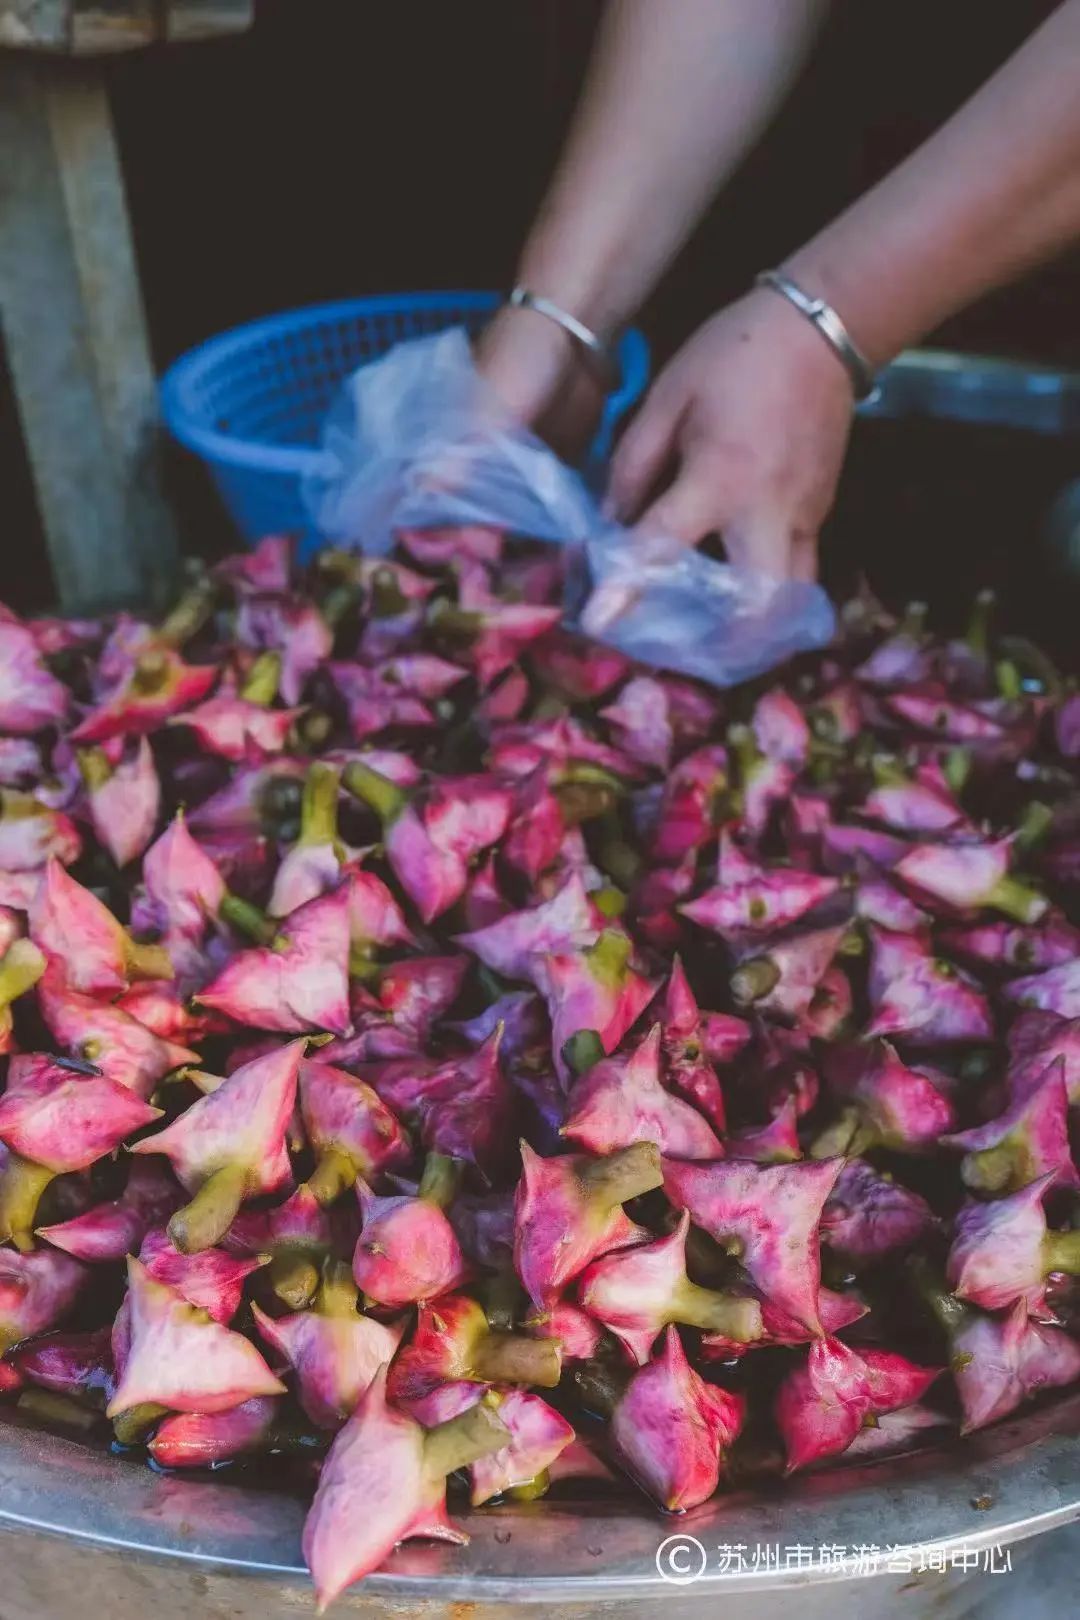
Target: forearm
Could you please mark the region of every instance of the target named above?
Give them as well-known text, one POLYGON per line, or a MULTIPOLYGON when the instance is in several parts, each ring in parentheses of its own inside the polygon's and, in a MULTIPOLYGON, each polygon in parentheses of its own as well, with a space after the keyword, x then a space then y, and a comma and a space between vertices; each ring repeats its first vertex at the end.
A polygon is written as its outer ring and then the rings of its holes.
POLYGON ((603 331, 621 325, 635 312, 691 231, 714 193, 759 135, 802 60, 828 0, 610 0, 582 100, 556 175, 520 260, 519 279, 603 331))
POLYGON ((1068 0, 956 116, 885 180, 786 262, 785 269, 810 292, 825 296, 835 306, 872 362, 879 366, 985 292, 1007 282, 1080 237, 1080 0, 1068 0))

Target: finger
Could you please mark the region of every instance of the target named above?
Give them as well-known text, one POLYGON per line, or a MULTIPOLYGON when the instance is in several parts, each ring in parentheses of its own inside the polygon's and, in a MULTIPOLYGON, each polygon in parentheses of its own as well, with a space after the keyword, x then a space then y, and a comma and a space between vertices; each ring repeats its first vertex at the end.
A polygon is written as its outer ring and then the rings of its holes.
POLYGON ((715 477, 710 477, 707 468, 699 461, 685 461, 673 484, 641 515, 636 526, 642 533, 662 535, 688 545, 695 545, 710 533, 723 529, 726 517, 722 488, 715 477))
POLYGON ((612 516, 624 522, 631 521, 640 508, 674 452, 680 412, 674 404, 666 404, 655 386, 634 420, 623 435, 613 457, 610 471, 606 508, 612 516))
POLYGON ((732 520, 722 533, 729 560, 733 565, 780 579, 792 578, 794 570, 790 525, 776 514, 756 512, 751 516, 732 520))
POLYGON ((791 569, 793 578, 806 583, 815 583, 818 575, 818 534, 814 533, 797 532, 792 543, 791 554, 791 569))

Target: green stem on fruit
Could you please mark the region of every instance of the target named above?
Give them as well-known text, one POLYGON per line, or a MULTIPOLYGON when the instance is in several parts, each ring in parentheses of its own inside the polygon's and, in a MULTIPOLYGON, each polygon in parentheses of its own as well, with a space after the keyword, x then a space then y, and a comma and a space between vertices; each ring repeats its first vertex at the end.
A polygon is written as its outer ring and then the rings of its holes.
POLYGON ((988 659, 990 651, 990 634, 996 603, 996 593, 990 589, 983 589, 975 596, 964 639, 971 652, 981 659, 988 659))
POLYGON ((131 978, 141 980, 172 980, 176 974, 168 949, 164 945, 156 943, 141 943, 133 940, 125 934, 124 939, 124 953, 125 965, 131 978))
POLYGON ((598 1204, 612 1208, 663 1185, 663 1175, 659 1148, 653 1142, 638 1142, 603 1157, 591 1160, 580 1169, 581 1180, 598 1204))
POLYGON ((308 1181, 308 1187, 318 1203, 324 1207, 330 1206, 343 1194, 355 1185, 358 1169, 355 1160, 343 1151, 334 1147, 328 1147, 320 1152, 315 1168, 308 1181))
POLYGON ((1053 822, 1053 811, 1050 806, 1041 801, 1033 800, 1025 807, 1014 837, 1014 846, 1025 854, 1037 847, 1045 838, 1053 822))
POLYGON ((407 803, 407 796, 403 790, 390 780, 362 762, 354 760, 348 763, 343 771, 342 784, 348 792, 368 805, 380 819, 384 826, 391 824, 401 812, 407 803))
POLYGON ((247 1166, 230 1164, 221 1167, 205 1181, 191 1202, 174 1214, 168 1224, 169 1235, 175 1247, 184 1254, 200 1253, 215 1246, 228 1230, 240 1208, 248 1189, 249 1173, 247 1166))
POLYGON ((116 1416, 113 1421, 114 1436, 118 1444, 125 1446, 135 1446, 144 1443, 150 1432, 169 1412, 169 1408, 153 1403, 143 1403, 132 1407, 116 1416))
POLYGON ((0 1243, 10 1241, 20 1252, 27 1253, 35 1248, 34 1228, 38 1205, 46 1189, 59 1173, 31 1161, 12 1151, 0 1176, 0 1243))
POLYGON ((741 1005, 749 1005, 769 995, 780 981, 781 971, 775 962, 768 956, 761 956, 749 960, 740 965, 732 975, 730 983, 732 996, 741 1005))
POLYGON ((31 940, 20 938, 13 941, 0 961, 0 1007, 6 1008, 36 985, 45 972, 46 960, 39 948, 31 940))
POLYGON ((681 1283, 676 1292, 670 1315, 671 1320, 724 1336, 740 1343, 751 1343, 761 1338, 764 1331, 761 1308, 758 1301, 748 1297, 718 1292, 703 1288, 687 1280, 681 1283))
POLYGON ((470 1369, 475 1376, 494 1383, 511 1383, 549 1388, 557 1387, 561 1376, 561 1355, 559 1342, 553 1339, 540 1339, 494 1331, 480 1337, 473 1353, 470 1369))
POLYGON ((88 791, 94 793, 104 787, 114 774, 112 766, 103 750, 97 747, 76 749, 76 757, 82 779, 88 791))
POLYGON ((1018 923, 1029 924, 1037 922, 1049 907, 1045 897, 1034 887, 1008 874, 998 881, 985 898, 985 903, 1018 923))
POLYGON ((562 1059, 568 1069, 576 1076, 581 1076, 603 1060, 606 1055, 599 1034, 594 1030, 579 1030, 563 1044, 561 1052, 562 1059))
POLYGON ((311 1304, 319 1288, 320 1276, 318 1267, 308 1254, 298 1249, 286 1249, 274 1256, 270 1263, 267 1274, 272 1291, 292 1311, 303 1311, 311 1304))
POLYGON ((280 679, 282 661, 280 653, 268 651, 259 655, 253 663, 241 688, 240 695, 246 701, 265 707, 271 706, 277 695, 280 679))
POLYGON ((315 761, 308 768, 304 781, 301 808, 301 825, 298 843, 304 846, 315 846, 336 843, 338 834, 338 800, 341 783, 341 773, 337 767, 323 761, 315 761))
POLYGON ((512 1435, 498 1415, 495 1406, 483 1400, 443 1423, 428 1430, 424 1442, 424 1471, 433 1479, 444 1478, 453 1472, 509 1444, 512 1435))
POLYGON ((1063 1232, 1049 1231, 1043 1241, 1044 1269, 1046 1273, 1057 1272, 1073 1275, 1080 1275, 1080 1231, 1067 1231, 1063 1232))
POLYGON ((271 945, 277 932, 277 924, 250 902, 230 893, 226 893, 218 908, 218 917, 236 932, 261 945, 271 945))
POLYGON ((426 1158, 417 1194, 419 1198, 445 1211, 456 1197, 465 1166, 461 1159, 436 1152, 429 1152, 426 1158))

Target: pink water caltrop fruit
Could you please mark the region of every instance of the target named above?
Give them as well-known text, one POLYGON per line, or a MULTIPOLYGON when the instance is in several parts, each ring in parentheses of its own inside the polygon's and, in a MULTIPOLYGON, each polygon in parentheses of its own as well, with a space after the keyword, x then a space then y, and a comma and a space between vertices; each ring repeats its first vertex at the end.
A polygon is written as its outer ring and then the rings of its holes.
POLYGON ((346 705, 352 737, 357 743, 377 736, 391 728, 429 728, 437 723, 431 703, 442 697, 467 677, 467 670, 431 654, 413 654, 390 658, 374 666, 337 662, 326 666, 346 705))
POLYGON ((943 1138, 943 1145, 962 1151, 961 1176, 966 1187, 983 1194, 1014 1193, 1050 1173, 1064 1186, 1077 1186, 1080 1182, 1072 1157, 1068 1126, 1068 1097, 1064 1077, 1064 1062, 1060 1059, 1051 1064, 1040 1083, 1028 1096, 1012 1103, 1005 1112, 987 1123, 943 1138))
POLYGON ((845 1164, 824 1207, 820 1227, 822 1241, 858 1267, 913 1248, 934 1230, 937 1223, 931 1208, 919 1194, 859 1159, 850 1159, 845 1164))
POLYGON ((497 1496, 523 1497, 527 1500, 541 1493, 546 1486, 548 1471, 575 1438, 575 1431, 565 1418, 540 1397, 528 1391, 513 1388, 499 1394, 496 1413, 511 1435, 507 1444, 473 1462, 470 1470, 471 1486, 470 1499, 473 1506, 479 1506, 497 1496))
POLYGON ((211 920, 217 917, 226 895, 226 886, 216 866, 192 835, 185 817, 179 814, 147 851, 142 864, 142 889, 139 915, 145 927, 166 939, 177 938, 201 941, 211 920))
POLYGON ((953 1106, 926 1074, 903 1063, 892 1046, 883 1040, 853 1054, 854 1061, 831 1066, 830 1087, 841 1113, 819 1134, 809 1151, 813 1157, 826 1158, 838 1154, 853 1158, 876 1147, 903 1153, 930 1153, 956 1122, 953 1106))
POLYGON ((1000 921, 946 931, 940 941, 942 949, 977 967, 999 968, 1004 972, 1030 974, 1054 968, 1075 960, 1080 953, 1080 931, 1061 917, 1047 915, 1038 925, 1025 925, 1000 921))
POLYGON ((437 636, 446 641, 456 656, 474 670, 481 688, 487 689, 497 677, 516 663, 527 646, 557 625, 562 615, 561 607, 540 605, 522 601, 502 600, 491 592, 483 566, 460 569, 457 606, 440 599, 429 611, 429 621, 437 636))
POLYGON ((205 1469, 273 1448, 278 1432, 277 1425, 282 1402, 278 1396, 256 1396, 230 1409, 215 1413, 180 1413, 164 1418, 146 1444, 149 1455, 159 1467, 174 1469, 205 1469))
POLYGON ((487 966, 505 978, 535 982, 543 973, 541 959, 547 955, 579 951, 594 945, 602 932, 604 920, 591 899, 580 876, 572 873, 550 900, 522 911, 513 912, 485 928, 459 936, 457 942, 476 956, 487 966))
POLYGON ((9 874, 38 873, 52 857, 67 866, 77 861, 82 849, 82 840, 74 823, 60 810, 52 808, 33 795, 0 788, 0 871, 9 874))
POLYGON ((458 1380, 555 1388, 561 1376, 561 1351, 558 1341, 490 1328, 482 1305, 462 1294, 448 1294, 420 1307, 411 1341, 394 1358, 388 1378, 388 1397, 408 1410, 440 1385, 458 1380))
POLYGON ((0 1054, 11 1052, 15 1044, 13 1007, 39 982, 46 972, 46 957, 32 941, 22 938, 14 938, 8 945, 0 961, 0 1054))
POLYGON ((198 996, 200 1005, 214 1009, 243 1024, 287 1034, 328 1032, 345 1037, 351 1032, 348 987, 348 967, 350 938, 349 893, 345 887, 298 907, 283 922, 271 945, 239 952, 198 996))
POLYGON ((750 1039, 750 1028, 740 1020, 722 1015, 702 1014, 686 977, 680 958, 675 956, 660 1017, 664 1077, 671 1088, 703 1114, 715 1131, 722 1134, 727 1123, 723 1092, 714 1065, 733 1060, 750 1039), (726 1020, 721 1028, 708 1020, 726 1020))
MULTIPOLYGON (((502 858, 510 868, 518 872, 532 885, 556 863, 567 831, 567 823, 562 802, 548 780, 548 774, 542 767, 523 780, 517 791, 514 811, 501 850, 502 858)), ((488 867, 493 890, 488 899, 498 901, 497 915, 503 915, 510 909, 503 901, 495 883, 494 872, 488 867)), ((475 906, 475 881, 469 890, 475 906)))
POLYGON ((53 1249, 45 1248, 24 1252, 5 1247, 0 1249, 0 1354, 61 1324, 78 1300, 91 1274, 74 1259, 53 1249))
POLYGON ((768 756, 759 750, 752 731, 748 727, 736 725, 728 730, 728 746, 738 765, 738 778, 743 807, 743 822, 747 833, 752 840, 760 840, 766 831, 774 810, 790 796, 796 777, 795 769, 783 759, 768 756))
POLYGON ((701 1504, 716 1490, 727 1453, 741 1429, 746 1409, 742 1398, 707 1382, 690 1366, 675 1326, 667 1327, 662 1346, 650 1362, 635 1372, 611 1414, 610 1437, 618 1460, 640 1487, 667 1512, 680 1512, 701 1504))
POLYGON ((851 981, 840 965, 836 964, 826 970, 815 990, 808 1008, 801 1018, 799 1028, 813 1040, 832 1043, 840 1040, 851 1028, 855 1005, 851 981))
POLYGON ((405 1168, 411 1155, 410 1143, 396 1117, 365 1082, 343 1070, 324 1063, 309 1060, 301 1063, 299 1083, 300 1105, 306 1139, 316 1156, 316 1165, 308 1183, 314 1195, 321 1203, 330 1204, 362 1175, 366 1180, 387 1169, 405 1168))
POLYGON ((37 1235, 51 1245, 84 1262, 95 1264, 119 1263, 130 1253, 136 1252, 150 1228, 164 1225, 183 1201, 181 1192, 168 1170, 159 1161, 135 1159, 132 1163, 125 1188, 119 1198, 97 1205, 66 1221, 37 1229, 37 1235))
POLYGON ((508 1151, 507 1132, 511 1129, 516 1097, 504 1074, 499 1055, 503 1031, 499 1025, 475 1052, 437 1064, 426 1061, 398 1064, 396 1074, 374 1066, 369 1072, 380 1096, 416 1134, 425 1149, 474 1165, 482 1179, 489 1181, 505 1163, 508 1151))
POLYGON ((643 1141, 655 1142, 662 1153, 678 1158, 708 1160, 723 1157, 723 1149, 711 1126, 693 1106, 666 1090, 661 1083, 661 1026, 656 1023, 646 1037, 624 1057, 606 1058, 587 1070, 572 1086, 563 1133, 577 1147, 599 1155, 643 1141))
POLYGON ((428 925, 459 900, 467 887, 470 863, 504 836, 513 806, 512 792, 487 775, 445 779, 434 784, 428 792, 413 800, 387 778, 358 761, 347 767, 343 779, 348 790, 366 802, 382 820, 386 853, 394 873, 428 925))
POLYGON ((562 1365, 575 1361, 588 1361, 595 1355, 604 1336, 604 1329, 587 1311, 568 1300, 559 1300, 547 1311, 534 1311, 526 1321, 527 1329, 538 1337, 559 1340, 562 1365))
POLYGON ((291 1310, 303 1309, 315 1296, 324 1263, 333 1251, 346 1251, 355 1240, 355 1229, 340 1206, 331 1213, 323 1208, 307 1185, 302 1183, 288 1199, 263 1210, 251 1204, 241 1209, 220 1242, 228 1254, 255 1259, 258 1264, 268 1263, 264 1281, 277 1301, 291 1310))
POLYGON ((213 570, 215 577, 227 583, 241 599, 265 593, 269 595, 283 593, 289 589, 291 569, 291 541, 286 535, 266 535, 249 549, 230 556, 216 563, 213 570))
POLYGON ((1005 728, 995 719, 979 711, 978 707, 961 704, 946 697, 939 689, 929 686, 921 689, 889 693, 884 700, 886 708, 896 719, 950 743, 981 745, 1001 741, 1005 728))
POLYGON ((0 730, 18 735, 32 734, 46 727, 62 725, 68 713, 71 699, 67 687, 50 672, 43 660, 35 636, 29 628, 13 619, 4 619, 0 624, 0 730))
POLYGON ((296 1103, 298 1072, 306 1043, 299 1039, 235 1070, 218 1088, 199 1098, 180 1117, 162 1131, 131 1145, 134 1153, 166 1154, 183 1186, 195 1197, 169 1221, 169 1234, 177 1248, 190 1255, 212 1247, 226 1233, 241 1204, 251 1197, 288 1190, 293 1176, 284 1138, 296 1103))
POLYGON ((87 807, 95 836, 108 851, 118 867, 125 867, 144 853, 152 838, 158 822, 161 805, 161 785, 148 739, 143 735, 113 763, 102 749, 91 749, 80 752, 79 763, 85 786, 87 807))
POLYGON ((676 865, 688 855, 706 846, 715 835, 717 812, 729 786, 727 750, 721 745, 713 744, 697 750, 681 759, 666 775, 657 818, 651 841, 651 857, 665 866, 676 865))
POLYGON ((0 1239, 13 1241, 20 1249, 32 1249, 37 1202, 54 1176, 85 1169, 115 1151, 131 1134, 160 1118, 160 1110, 149 1107, 133 1092, 101 1074, 75 1071, 69 1063, 43 1055, 17 1056, 10 1062, 7 1089, 0 1099, 0 1139, 13 1155, 0 1176, 0 1239))
POLYGON ((522 1173, 515 1196, 514 1269, 534 1306, 550 1310, 572 1280, 600 1255, 644 1240, 646 1236, 624 1213, 623 1203, 662 1184, 663 1175, 656 1145, 640 1142, 601 1158, 574 1154, 545 1159, 522 1142, 522 1173))
POLYGON ((858 883, 855 894, 855 912, 860 919, 892 932, 919 934, 930 926, 931 918, 913 900, 884 878, 870 876, 862 878, 858 883))
POLYGON ((267 910, 274 917, 286 916, 300 906, 327 893, 339 885, 346 852, 338 837, 338 799, 341 773, 337 767, 317 759, 309 767, 304 780, 299 838, 281 859, 267 910))
POLYGON ((88 1331, 55 1333, 27 1342, 12 1354, 11 1364, 27 1383, 102 1409, 113 1392, 114 1380, 109 1328, 88 1331))
POLYGON ((82 720, 69 735, 75 744, 101 743, 118 736, 137 736, 155 731, 171 717, 200 703, 210 692, 218 680, 217 666, 189 666, 175 650, 161 643, 154 643, 140 651, 103 701, 82 720))
POLYGON ((856 1352, 836 1338, 825 1337, 811 1344, 805 1364, 788 1372, 777 1394, 774 1412, 785 1445, 788 1473, 845 1451, 863 1428, 878 1415, 919 1401, 942 1370, 915 1365, 896 1353, 872 1349, 856 1352))
POLYGON ((923 680, 931 674, 934 657, 925 635, 926 604, 916 602, 909 604, 903 620, 890 635, 876 646, 870 655, 854 671, 855 679, 863 685, 886 688, 905 687, 923 680))
POLYGON ((349 1418, 379 1370, 388 1366, 398 1347, 406 1324, 403 1319, 389 1326, 357 1312, 357 1291, 347 1267, 328 1261, 313 1307, 305 1311, 272 1319, 255 1304, 252 1309, 259 1336, 292 1368, 300 1405, 317 1428, 336 1430, 349 1418))
POLYGON ((894 870, 896 878, 916 896, 920 903, 944 910, 947 915, 989 908, 1001 911, 1017 922, 1027 924, 1036 923, 1047 911, 1048 903, 1042 895, 1009 873, 1013 841, 1007 838, 992 844, 925 844, 914 847, 898 862, 894 870))
POLYGON ((299 708, 276 709, 271 706, 278 684, 279 662, 274 655, 266 655, 241 689, 227 678, 212 697, 169 717, 169 726, 186 728, 193 732, 201 750, 234 763, 258 763, 266 757, 286 753, 293 727, 303 711, 299 708), (254 696, 256 684, 268 689, 254 696))
POLYGON ((1009 1060, 1006 1078, 1010 1100, 1020 1101, 1039 1088, 1048 1070, 1056 1063, 1061 1062, 1070 1108, 1080 1104, 1080 1019, 1064 1019, 1053 1013, 1033 1010, 1019 1014, 1009 1032, 1009 1060))
POLYGON ((500 563, 506 531, 493 525, 461 524, 418 529, 404 528, 396 531, 396 538, 402 549, 418 566, 432 570, 439 570, 453 565, 460 561, 470 561, 494 566, 500 563))
POLYGON ((189 1048, 161 1038, 120 1008, 68 989, 50 968, 39 981, 37 992, 43 1018, 54 1039, 70 1057, 89 1063, 103 1074, 148 1101, 160 1080, 173 1070, 198 1062, 198 1054, 189 1048))
MULTIPOLYGON (((737 1298, 758 1302, 763 1330, 757 1339, 742 1341, 722 1333, 702 1334, 700 1349, 703 1360, 729 1362, 757 1349, 776 1347, 789 1348, 814 1342, 818 1336, 787 1312, 743 1286, 734 1290, 737 1298)), ((841 1293, 821 1286, 819 1290, 819 1312, 822 1329, 827 1336, 837 1334, 869 1314, 870 1306, 857 1293, 841 1293)))
POLYGON ((154 1279, 140 1260, 128 1257, 129 1347, 121 1375, 105 1414, 112 1418, 146 1405, 174 1411, 210 1414, 230 1409, 253 1397, 284 1394, 284 1386, 273 1374, 250 1341, 213 1320, 207 1312, 189 1303, 180 1291, 154 1279))
POLYGON ((986 997, 978 987, 942 958, 934 956, 929 944, 911 935, 871 928, 872 956, 868 987, 873 1014, 864 1034, 894 1038, 912 1046, 933 1046, 993 1039, 993 1025, 986 997))
POLYGON ((858 808, 858 815, 898 833, 938 836, 956 833, 969 825, 964 811, 939 771, 934 766, 920 766, 912 777, 891 760, 882 759, 875 762, 876 785, 858 808))
POLYGON ((37 742, 30 737, 0 736, 0 786, 11 788, 30 788, 45 776, 45 766, 41 750, 37 742))
POLYGON ((542 958, 536 979, 547 1003, 552 1025, 552 1053, 558 1075, 566 1086, 573 1073, 601 1056, 612 1054, 654 997, 656 986, 632 967, 632 944, 626 933, 607 928, 592 945, 574 951, 548 954, 542 958))
POLYGON ((958 1298, 991 1311, 1007 1308, 1022 1300, 1029 1314, 1047 1319, 1046 1279, 1052 1271, 1073 1274, 1080 1270, 1080 1233, 1049 1231, 1043 1202, 1056 1177, 1051 1173, 1004 1197, 984 1202, 969 1202, 956 1216, 946 1275, 950 1287, 958 1298))
POLYGON ((359 986, 354 986, 351 1000, 355 1033, 351 1038, 329 1042, 320 1054, 327 1061, 341 1065, 408 1057, 414 1061, 430 1040, 434 1028, 457 1000, 469 969, 468 957, 454 956, 404 958, 380 969, 375 997, 359 986))
POLYGON ((688 1210, 692 1221, 735 1255, 757 1288, 770 1301, 816 1333, 821 1330, 818 1302, 820 1267, 819 1229, 823 1209, 845 1162, 836 1158, 766 1166, 738 1159, 702 1164, 667 1159, 663 1165, 665 1193, 676 1207, 688 1210))
POLYGON ((874 828, 830 822, 823 830, 821 857, 823 865, 827 871, 837 874, 876 868, 883 872, 890 871, 911 847, 908 841, 874 828))
POLYGON ((797 1022, 809 1012, 816 993, 829 970, 847 932, 843 924, 780 937, 768 941, 766 950, 746 944, 740 953, 743 958, 730 979, 733 998, 742 1006, 754 1006, 755 1010, 788 1022, 797 1022))
POLYGON ((555 629, 531 647, 530 661, 548 687, 573 703, 587 703, 603 697, 628 676, 632 667, 625 655, 616 650, 561 629, 555 629))
POLYGON ((436 1299, 463 1286, 473 1275, 447 1212, 457 1190, 462 1166, 441 1154, 429 1153, 416 1195, 402 1194, 378 1196, 360 1179, 357 1188, 363 1223, 353 1256, 353 1277, 359 1289, 376 1305, 393 1310, 436 1299))
POLYGON ((146 1233, 139 1250, 138 1258, 152 1278, 175 1289, 192 1305, 204 1310, 211 1319, 223 1325, 229 1325, 240 1309, 245 1281, 263 1265, 262 1256, 243 1257, 213 1247, 190 1255, 177 1250, 166 1229, 155 1228, 146 1233))
POLYGON ((837 879, 784 867, 767 869, 745 858, 726 832, 721 832, 717 885, 702 895, 679 908, 683 914, 699 925, 724 936, 748 931, 765 934, 794 923, 838 890, 837 879))
POLYGON ((804 767, 809 757, 812 739, 809 723, 800 705, 782 687, 775 687, 761 696, 754 708, 751 724, 757 746, 766 758, 776 760, 798 769, 804 767))
POLYGON ((725 1143, 727 1156, 738 1159, 749 1159, 762 1164, 791 1163, 803 1156, 798 1134, 798 1109, 795 1096, 789 1095, 782 1101, 770 1120, 765 1125, 749 1126, 728 1136, 725 1143))
POLYGON ((387 1403, 384 1373, 379 1373, 336 1438, 321 1473, 315 1497, 304 1527, 303 1552, 313 1577, 320 1612, 354 1582, 378 1567, 398 1543, 419 1536, 464 1543, 468 1538, 451 1525, 445 1509, 446 1474, 506 1445, 510 1435, 494 1407, 483 1402, 429 1430, 387 1403))
POLYGON ((619 1339, 635 1363, 645 1365, 658 1335, 671 1323, 685 1324, 746 1344, 760 1337, 763 1331, 761 1306, 755 1299, 704 1288, 690 1281, 686 1269, 686 1243, 690 1217, 684 1210, 674 1231, 668 1236, 599 1258, 588 1266, 577 1281, 578 1298, 586 1311, 619 1339))
POLYGON ((166 979, 172 977, 172 963, 166 948, 159 945, 141 945, 134 941, 105 905, 91 891, 75 881, 58 861, 51 859, 29 912, 30 935, 49 960, 59 965, 66 983, 72 991, 104 997, 122 990, 132 978, 166 979))
POLYGON ((674 743, 674 734, 667 692, 659 680, 649 676, 636 676, 625 685, 615 700, 599 712, 610 728, 616 745, 642 764, 665 772, 670 765, 674 743))
POLYGON ((1067 1019, 1080 1018, 1080 957, 1071 960, 1042 972, 1016 979, 1004 988, 1003 993, 1006 999, 1025 1008, 1035 1008, 1056 1013, 1067 1019))

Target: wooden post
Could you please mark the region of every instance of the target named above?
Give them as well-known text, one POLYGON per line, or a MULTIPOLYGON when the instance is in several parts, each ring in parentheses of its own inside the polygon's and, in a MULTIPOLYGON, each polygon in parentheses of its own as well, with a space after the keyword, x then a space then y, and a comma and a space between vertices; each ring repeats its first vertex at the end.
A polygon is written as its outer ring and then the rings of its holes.
POLYGON ((90 63, 0 54, 0 319, 61 607, 72 612, 165 599, 173 587, 177 555, 175 525, 154 477, 156 389, 102 68, 90 63))

